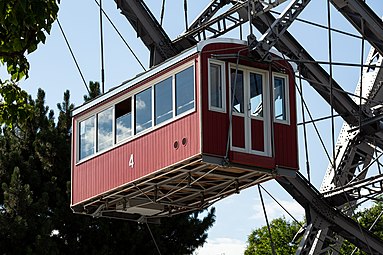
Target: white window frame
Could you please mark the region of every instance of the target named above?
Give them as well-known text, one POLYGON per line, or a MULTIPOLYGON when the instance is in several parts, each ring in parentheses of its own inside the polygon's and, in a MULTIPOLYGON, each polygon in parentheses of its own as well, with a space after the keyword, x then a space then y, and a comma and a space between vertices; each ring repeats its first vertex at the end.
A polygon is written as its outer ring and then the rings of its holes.
POLYGON ((121 100, 117 101, 112 104, 114 116, 113 115, 114 121, 113 120, 114 127, 113 131, 114 137, 114 145, 113 147, 120 144, 125 142, 131 139, 134 137, 135 127, 133 126, 134 122, 135 115, 134 106, 134 95, 136 94, 131 94, 127 97, 125 97, 121 100), (116 125, 116 119, 115 106, 120 103, 128 99, 130 98, 131 116, 131 121, 130 119, 131 125, 131 135, 125 138, 120 141, 117 141, 117 137, 116 130, 117 126, 116 125))
POLYGON ((273 93, 272 97, 273 103, 273 119, 275 123, 279 123, 283 124, 290 125, 290 99, 289 76, 286 74, 285 74, 273 72, 272 75, 272 79, 273 93), (274 93, 275 77, 281 78, 285 80, 285 107, 284 105, 286 112, 286 120, 284 120, 276 119, 275 114, 275 102, 274 93))
POLYGON ((130 91, 123 96, 109 102, 100 108, 96 108, 86 114, 82 115, 75 120, 76 130, 75 146, 76 150, 76 165, 80 164, 90 159, 106 152, 114 148, 138 138, 156 129, 166 125, 171 122, 173 122, 191 113, 196 111, 197 107, 196 88, 196 66, 195 61, 191 61, 177 67, 163 75, 160 76, 150 81, 146 84, 138 87, 130 91), (158 83, 170 77, 172 77, 172 90, 173 110, 173 114, 172 118, 157 125, 154 124, 154 109, 155 105, 154 100, 154 86, 158 83), (194 101, 193 108, 178 115, 176 115, 176 102, 175 98, 176 96, 175 75, 189 67, 193 67, 193 94, 194 101), (152 126, 137 134, 135 128, 135 95, 151 87, 152 101, 152 126), (131 97, 131 105, 132 113, 131 117, 132 135, 129 137, 117 143, 116 139, 115 112, 115 105, 131 97), (111 107, 113 107, 113 145, 100 151, 97 151, 97 134, 98 136, 97 118, 98 114, 111 107), (94 153, 84 158, 80 159, 80 123, 92 117, 96 118, 95 119, 94 148, 94 153))
POLYGON ((76 138, 76 155, 77 163, 80 162, 81 162, 93 157, 96 153, 97 154, 96 148, 97 138, 97 118, 96 114, 90 114, 92 115, 87 115, 87 116, 77 121, 76 126, 77 131, 75 132, 77 133, 76 138), (94 150, 93 154, 86 156, 80 159, 81 149, 81 144, 80 146, 81 139, 80 124, 85 121, 93 117, 94 119, 94 128, 95 130, 93 140, 94 146, 93 144, 94 150))
POLYGON ((95 114, 95 122, 96 130, 95 134, 96 138, 95 147, 95 154, 101 152, 105 151, 111 148, 115 145, 115 109, 114 105, 104 109, 101 111, 97 112, 97 114, 95 114), (99 114, 107 110, 111 110, 110 109, 112 110, 112 145, 103 149, 99 150, 99 142, 98 144, 99 138, 99 125, 98 120, 99 114))
POLYGON ((226 113, 226 71, 225 62, 216 60, 214 59, 208 59, 208 105, 209 105, 208 109, 211 111, 226 113), (222 103, 221 107, 212 106, 211 101, 211 72, 210 65, 213 64, 220 66, 221 70, 221 77, 222 85, 221 83, 222 88, 221 91, 222 103))
MULTIPOLYGON (((173 92, 172 90, 173 95, 174 105, 173 113, 174 119, 170 120, 173 121, 184 116, 189 114, 190 113, 195 111, 197 102, 196 97, 196 66, 194 62, 191 64, 183 65, 178 68, 177 68, 168 76, 172 76, 173 88, 173 92), (193 104, 193 108, 182 113, 177 115, 177 111, 176 106, 177 108, 176 95, 176 75, 181 72, 193 66, 193 100, 194 100, 193 104)), ((168 122, 163 122, 166 123, 168 122)))
MULTIPOLYGON (((250 73, 254 73, 262 75, 262 85, 263 101, 263 117, 257 116, 252 116, 245 108, 244 113, 238 113, 231 110, 234 116, 245 117, 245 148, 236 147, 232 145, 232 126, 230 132, 230 144, 231 150, 246 153, 257 155, 270 157, 272 154, 271 131, 271 126, 272 121, 271 110, 269 106, 267 105, 271 97, 268 87, 269 81, 269 72, 265 70, 252 67, 248 66, 238 65, 238 69, 238 70, 243 71, 244 77, 243 76, 244 84, 244 99, 248 99, 250 98, 248 94, 250 91, 245 88, 246 84, 250 83, 249 76, 250 78, 250 73), (251 123, 248 122, 252 119, 263 121, 264 135, 264 151, 257 151, 252 149, 250 144, 251 140, 246 138, 251 138, 251 123)), ((231 108, 232 104, 232 100, 231 77, 229 77, 229 104, 230 104, 229 108, 231 108)), ((229 64, 229 75, 231 69, 236 69, 237 67, 235 64, 229 64)), ((244 102, 244 107, 248 108, 250 102, 244 102)))

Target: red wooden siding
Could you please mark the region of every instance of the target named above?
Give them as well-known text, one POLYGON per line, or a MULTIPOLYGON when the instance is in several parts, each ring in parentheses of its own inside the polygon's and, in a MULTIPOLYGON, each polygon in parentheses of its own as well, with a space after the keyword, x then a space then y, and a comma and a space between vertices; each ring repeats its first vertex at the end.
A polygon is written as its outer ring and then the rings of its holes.
POLYGON ((294 74, 290 67, 288 68, 289 72, 289 85, 290 119, 290 125, 283 124, 277 123, 274 124, 275 156, 276 164, 282 166, 289 167, 295 169, 299 169, 298 154, 297 129, 296 110, 296 98, 294 82, 294 74))
MULTIPOLYGON (((219 54, 237 54, 238 50, 247 48, 243 45, 231 44, 221 44, 210 44, 205 47, 201 54, 201 93, 202 107, 202 150, 204 154, 221 157, 225 157, 227 139, 229 126, 229 88, 230 78, 228 75, 228 63, 235 63, 235 59, 223 59, 226 63, 226 113, 223 113, 209 110, 208 89, 208 59, 212 57, 212 53, 219 57, 219 54)), ((229 152, 230 161, 237 163, 273 169, 276 165, 294 169, 298 169, 298 158, 295 97, 294 74, 289 64, 284 61, 279 61, 286 69, 289 79, 290 125, 276 123, 272 122, 274 134, 274 142, 271 149, 274 154, 268 157, 245 153, 232 151, 229 152)), ((264 140, 264 130, 261 122, 256 120, 251 120, 251 131, 252 135, 251 146, 252 150, 264 151, 265 147, 264 140)), ((232 143, 234 147, 245 148, 244 120, 243 117, 233 116, 232 127, 233 132, 232 143)), ((262 69, 269 71, 269 66, 258 62, 240 61, 241 65, 249 66, 262 69)), ((272 86, 271 81, 267 86, 272 86)), ((242 51, 245 55, 245 51, 242 51)))
POLYGON ((138 179, 151 173, 184 160, 200 153, 199 120, 198 113, 194 112, 178 120, 113 149, 88 160, 75 166, 73 170, 72 187, 73 187, 72 198, 72 204, 76 204, 85 200, 99 195, 105 192, 138 179), (130 154, 134 154, 134 169, 129 166, 130 154), (187 138, 187 145, 182 145, 182 138, 187 138), (174 144, 177 140, 179 144, 178 150, 174 148, 174 144))
POLYGON ((254 150, 260 151, 264 151, 264 135, 263 121, 255 120, 251 120, 251 148, 254 150))
POLYGON ((199 71, 197 55, 193 55, 195 63, 195 111, 188 114, 165 125, 147 133, 139 136, 130 141, 114 147, 114 148, 76 164, 76 140, 77 132, 74 117, 73 126, 72 171, 72 199, 71 204, 74 205, 95 197, 100 196, 104 193, 112 190, 162 169, 183 161, 194 156, 201 154, 200 120, 199 99, 199 71), (129 167, 129 161, 132 154, 134 155, 134 168, 129 167), (184 146, 182 141, 185 137, 186 144, 184 146), (178 142, 178 148, 174 147, 175 142, 178 142))
MULTIPOLYGON (((244 117, 234 116, 232 118, 232 133, 237 135, 233 136, 232 137, 232 145, 239 148, 245 148, 245 136, 244 129, 245 131, 244 117)), ((216 126, 219 128, 222 126, 218 125, 216 126)))
MULTIPOLYGON (((236 53, 239 49, 244 49, 248 46, 235 44, 221 44, 210 44, 204 47, 203 51, 201 54, 201 78, 202 86, 201 84, 202 98, 202 119, 203 149, 203 153, 210 155, 221 156, 221 157, 225 156, 226 150, 229 126, 229 105, 226 103, 226 113, 209 111, 208 98, 208 60, 211 56, 211 54, 230 53, 236 53)), ((242 129, 243 131, 244 126, 243 117, 233 116, 233 130, 242 129)), ((244 147, 244 133, 242 137, 238 136, 234 138, 233 145, 240 147, 244 147)), ((229 92, 228 88, 229 84, 228 66, 226 63, 226 80, 226 97, 224 100, 229 103, 229 92)))

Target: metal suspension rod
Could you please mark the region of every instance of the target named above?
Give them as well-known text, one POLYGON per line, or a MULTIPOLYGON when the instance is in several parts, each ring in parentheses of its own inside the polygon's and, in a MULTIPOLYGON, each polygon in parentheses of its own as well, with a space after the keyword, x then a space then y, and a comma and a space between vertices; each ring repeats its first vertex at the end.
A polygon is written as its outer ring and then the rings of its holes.
POLYGON ((150 228, 147 222, 145 222, 151 236, 156 248, 159 255, 161 255, 161 253, 159 248, 157 244, 150 228))
POLYGON ((275 255, 276 255, 274 243, 272 238, 271 231, 267 215, 265 207, 264 202, 262 195, 261 188, 260 190, 260 185, 258 185, 258 189, 262 205, 265 218, 267 225, 269 236, 271 248, 272 250, 272 254, 275 255))
POLYGON ((163 0, 162 3, 161 11, 160 18, 160 24, 162 27, 163 23, 164 14, 165 4, 165 0, 163 0))
POLYGON ((307 133, 306 126, 305 115, 303 99, 303 89, 301 75, 299 75, 299 83, 301 94, 301 110, 303 127, 304 143, 305 154, 306 164, 306 169, 309 183, 310 182, 311 182, 310 168, 309 161, 309 155, 307 143, 307 133))
POLYGON ((57 20, 58 24, 61 32, 63 36, 69 50, 77 68, 81 77, 85 87, 88 93, 90 94, 90 91, 87 85, 83 74, 80 68, 76 58, 73 52, 68 40, 66 36, 59 20, 58 18, 57 20))
POLYGON ((303 101, 303 103, 309 116, 309 117, 313 124, 313 126, 316 132, 322 146, 322 147, 324 150, 329 161, 330 162, 331 162, 331 158, 327 150, 323 140, 316 125, 313 121, 314 120, 305 101, 302 96, 301 92, 296 83, 295 82, 295 87, 296 87, 299 94, 300 94, 303 101))
MULTIPOLYGON (((120 32, 108 15, 102 8, 102 11, 105 16, 116 32, 127 47, 131 53, 132 54, 143 69, 145 72, 146 70, 146 69, 133 50, 129 45, 120 32)), ((100 4, 95 0, 95 3, 99 6, 100 4)))
POLYGON ((284 206, 273 196, 260 184, 259 185, 273 200, 288 214, 289 214, 290 218, 291 217, 301 228, 302 226, 301 222, 299 222, 284 206))
POLYGON ((332 45, 331 24, 331 17, 330 4, 329 0, 327 0, 327 15, 328 35, 328 41, 329 73, 330 94, 331 118, 331 134, 332 154, 332 165, 335 173, 336 167, 336 160, 335 141, 335 125, 334 116, 333 99, 334 101, 333 94, 333 76, 332 55, 332 45))
POLYGON ((188 31, 188 23, 187 8, 187 0, 184 0, 184 9, 185 23, 185 31, 188 31))
POLYGON ((102 0, 100 0, 99 3, 99 13, 100 31, 100 45, 101 63, 101 94, 104 94, 104 85, 105 81, 104 72, 104 52, 103 33, 103 24, 102 5, 102 0))

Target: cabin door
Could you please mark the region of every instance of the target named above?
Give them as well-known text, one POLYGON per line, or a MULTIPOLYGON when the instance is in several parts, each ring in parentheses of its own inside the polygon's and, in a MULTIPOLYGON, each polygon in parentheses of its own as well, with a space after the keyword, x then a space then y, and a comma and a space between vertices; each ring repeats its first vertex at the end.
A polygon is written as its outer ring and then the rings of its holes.
POLYGON ((231 77, 230 89, 231 93, 230 99, 233 100, 231 139, 231 146, 232 150, 247 153, 267 156, 271 156, 271 142, 270 119, 270 109, 269 105, 270 99, 268 87, 266 86, 268 78, 267 72, 261 70, 240 68, 237 70, 233 67, 230 69, 231 77))

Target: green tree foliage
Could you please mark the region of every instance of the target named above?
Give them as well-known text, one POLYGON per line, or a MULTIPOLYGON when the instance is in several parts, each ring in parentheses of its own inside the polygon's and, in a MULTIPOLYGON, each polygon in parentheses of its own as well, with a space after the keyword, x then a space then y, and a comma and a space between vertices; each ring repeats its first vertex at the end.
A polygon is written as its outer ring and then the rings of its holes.
POLYGON ((29 116, 30 107, 26 104, 27 98, 27 93, 22 90, 16 83, 24 77, 28 77, 29 65, 26 55, 35 51, 40 43, 45 43, 46 37, 46 33, 49 34, 53 23, 57 17, 59 0, 9 0, 5 1, 0 1, 0 62, 1 66, 5 66, 10 76, 8 79, 0 78, 0 123, 6 123, 10 125, 18 120, 18 118, 25 118, 29 116))
POLYGON ((90 81, 89 84, 89 95, 84 95, 84 100, 85 102, 90 101, 90 100, 95 98, 101 94, 100 85, 100 84, 101 83, 97 82, 90 81))
MULTIPOLYGON (((358 212, 354 215, 354 219, 358 220, 361 226, 366 229, 370 229, 373 225, 371 232, 381 239, 383 240, 383 219, 380 214, 383 210, 383 202, 380 201, 375 203, 372 207, 364 209, 358 212), (372 224, 376 221, 375 225, 372 224)), ((355 247, 353 244, 346 240, 341 248, 340 254, 346 255, 351 254, 355 247)), ((355 255, 366 255, 367 253, 356 249, 355 255)), ((381 200, 382 196, 380 199, 381 200)))
MULTIPOLYGON (((288 222, 284 217, 272 220, 270 224, 271 233, 275 248, 276 254, 283 255, 290 254, 294 254, 297 248, 297 244, 292 244, 291 242, 296 234, 300 228, 299 224, 295 222, 288 222)), ((245 251, 245 255, 273 255, 271 248, 268 229, 266 225, 262 227, 252 231, 248 238, 248 243, 247 247, 245 251)))
MULTIPOLYGON (((272 237, 275 244, 277 254, 294 254, 297 248, 297 244, 290 244, 294 236, 299 230, 299 226, 296 222, 291 223, 282 218, 277 218, 272 221, 271 224, 272 237)), ((372 207, 359 211, 354 216, 363 228, 369 229, 376 220, 376 223, 371 230, 377 237, 383 239, 383 219, 378 217, 383 210, 383 202, 376 202, 372 207)), ((244 255, 272 254, 270 244, 268 231, 266 225, 253 231, 248 238, 248 245, 244 255)), ((346 240, 343 244, 339 253, 341 255, 348 255, 352 253, 355 248, 355 246, 346 240)), ((356 250, 355 255, 368 255, 360 250, 356 250)))
MULTIPOLYGON (((70 102, 70 96, 68 90, 64 94, 64 101, 58 105, 59 111, 58 119, 55 120, 54 114, 45 104, 45 93, 40 89, 35 100, 29 97, 26 102, 32 107, 28 120, 19 119, 13 126, 3 126, 0 133, 0 254, 154 254, 158 253, 146 224, 103 218, 94 218, 87 216, 74 214, 70 209, 70 181, 71 111, 74 107, 70 102)), ((190 254, 205 242, 207 237, 206 231, 211 227, 215 219, 213 207, 203 218, 197 214, 181 215, 162 219, 161 225, 149 225, 162 254, 190 254)))
POLYGON ((25 54, 28 54, 36 50, 39 43, 45 43, 46 37, 45 33, 49 34, 53 23, 56 20, 58 11, 58 0, 8 0, 0 2, 0 61, 7 66, 8 73, 12 76, 12 79, 17 81, 28 74, 29 64, 26 58, 25 54))

